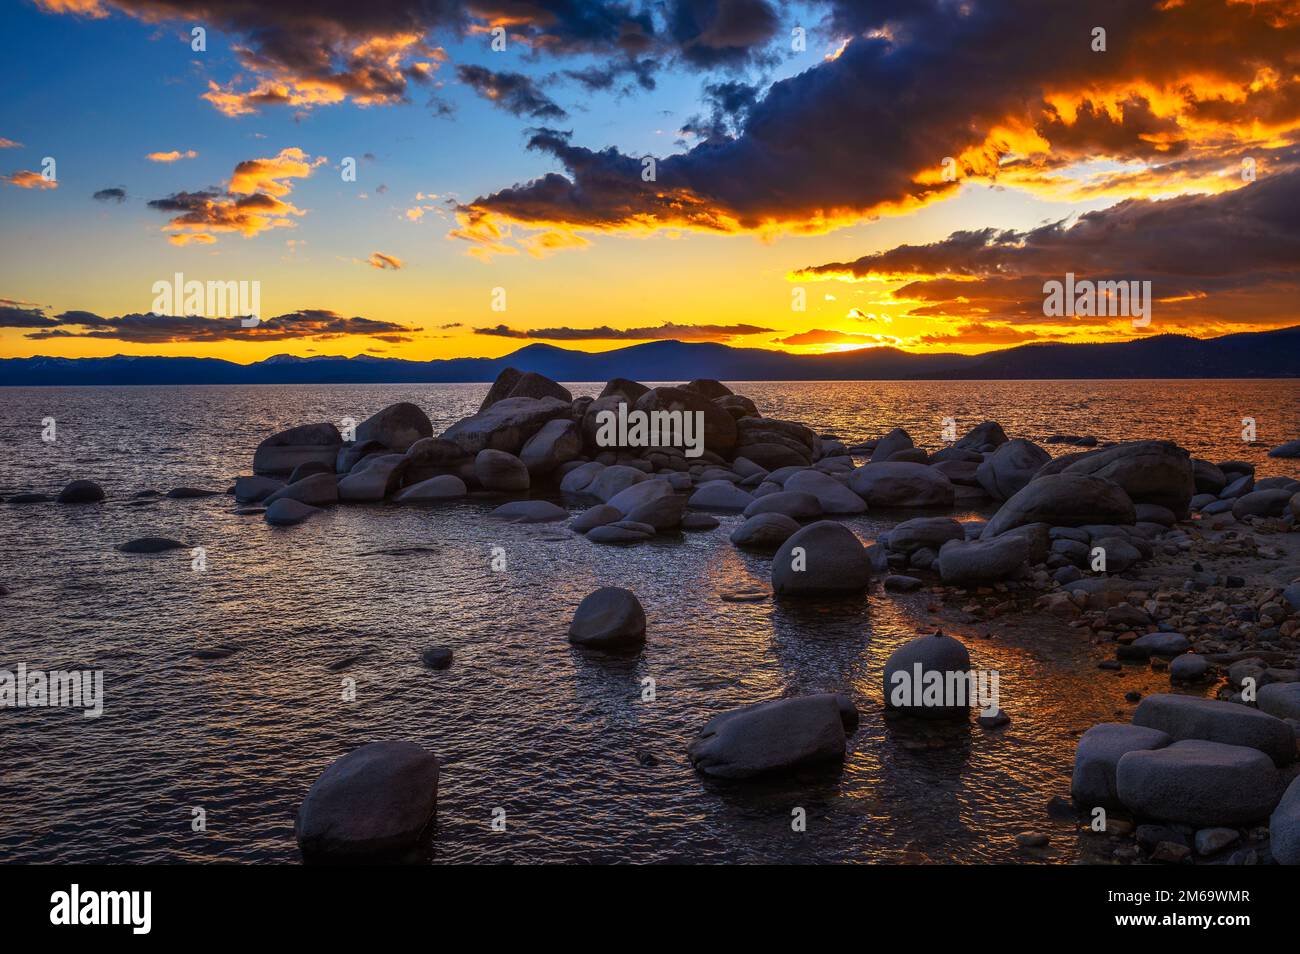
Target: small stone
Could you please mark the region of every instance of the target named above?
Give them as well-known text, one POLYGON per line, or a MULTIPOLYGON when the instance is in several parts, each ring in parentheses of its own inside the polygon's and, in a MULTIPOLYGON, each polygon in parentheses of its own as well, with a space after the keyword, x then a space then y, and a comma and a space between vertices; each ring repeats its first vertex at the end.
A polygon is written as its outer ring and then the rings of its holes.
POLYGON ((432 670, 442 670, 450 667, 453 659, 453 651, 446 647, 434 646, 426 649, 422 654, 421 658, 424 665, 432 670))

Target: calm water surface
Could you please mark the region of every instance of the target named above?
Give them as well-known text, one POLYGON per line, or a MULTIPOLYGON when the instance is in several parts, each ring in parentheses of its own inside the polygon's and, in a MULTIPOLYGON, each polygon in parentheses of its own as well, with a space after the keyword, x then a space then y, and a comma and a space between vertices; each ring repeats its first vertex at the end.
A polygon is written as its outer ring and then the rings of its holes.
MULTIPOLYGON (((1013 861, 1017 831, 1049 829, 1044 804, 1067 791, 1076 731, 1122 711, 1122 691, 1161 685, 1140 672, 1120 680, 1097 673, 1095 650, 1049 623, 1035 640, 971 640, 974 665, 998 670, 1011 726, 998 734, 962 727, 933 749, 918 746, 915 729, 881 716, 881 665, 895 646, 926 628, 925 598, 866 597, 824 603, 725 602, 722 595, 769 580, 769 559, 735 550, 726 539, 740 517, 724 517, 720 530, 626 548, 597 547, 555 525, 516 528, 481 519, 493 504, 468 501, 428 508, 340 506, 288 531, 233 513, 230 497, 126 504, 136 490, 187 485, 223 489, 248 468, 254 446, 269 433, 301 422, 364 417, 399 399, 422 405, 438 430, 476 409, 487 385, 0 389, 0 493, 55 490, 78 476, 100 480, 110 497, 102 506, 0 505, 0 579, 13 593, 0 599, 0 667, 104 669, 106 712, 93 721, 72 710, 0 709, 0 861, 297 861, 291 825, 303 793, 331 759, 376 738, 417 740, 443 759, 434 861, 1013 861), (684 748, 711 714, 767 697, 826 690, 850 693, 863 714, 843 769, 772 783, 722 786, 692 772, 684 748), (572 650, 564 637, 573 608, 595 586, 630 586, 646 607, 650 640, 639 658, 611 659, 572 650), (208 572, 192 572, 188 552, 127 557, 113 545, 143 535, 171 536, 207 548, 208 572), (420 666, 420 650, 435 642, 455 649, 453 668, 436 674, 420 666), (189 654, 221 643, 239 647, 228 659, 200 661, 189 654), (57 419, 58 441, 40 441, 42 418, 57 419), (505 548, 507 571, 490 572, 490 549, 505 548), (808 831, 791 831, 792 807, 807 809, 808 831), (656 679, 657 701, 640 702, 644 677, 656 679), (494 808, 507 810, 507 832, 490 829, 494 808), (191 831, 194 808, 206 811, 207 832, 191 831), (356 701, 342 700, 343 679, 355 679, 356 701)), ((1295 472, 1295 461, 1268 460, 1265 447, 1300 435, 1300 386, 1293 382, 1069 382, 770 383, 735 385, 765 412, 859 441, 900 423, 933 448, 944 416, 964 428, 992 416, 1014 437, 1076 432, 1113 440, 1171 436, 1200 456, 1254 460, 1263 474, 1295 472), (1263 448, 1241 443, 1241 417, 1255 417, 1263 448)), ((912 513, 895 511, 846 521, 865 541, 912 513)), ((1072 838, 1059 837, 1053 860, 1073 861, 1072 838)), ((574 393, 598 393, 600 385, 573 384, 574 393)))

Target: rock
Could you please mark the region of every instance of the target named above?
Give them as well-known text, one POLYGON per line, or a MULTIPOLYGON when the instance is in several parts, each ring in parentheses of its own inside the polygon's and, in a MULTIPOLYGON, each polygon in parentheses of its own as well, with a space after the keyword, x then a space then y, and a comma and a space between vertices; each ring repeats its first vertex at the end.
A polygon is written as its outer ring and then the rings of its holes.
POLYGON ((268 437, 259 444, 254 454, 253 467, 254 473, 260 475, 289 473, 302 463, 316 460, 333 467, 343 442, 341 435, 333 423, 325 423, 301 425, 268 437))
POLYGON ((568 417, 571 407, 569 402, 550 397, 538 399, 521 397, 501 399, 475 415, 461 420, 446 430, 440 437, 456 444, 468 455, 476 455, 483 449, 498 450, 513 454, 519 453, 526 442, 550 420, 568 417))
POLYGON ((1133 524, 1137 518, 1133 503, 1119 486, 1109 480, 1085 474, 1063 473, 1037 477, 1003 504, 981 533, 982 539, 990 539, 1021 525, 1040 522, 1055 526, 1081 526, 1091 524, 1133 524))
POLYGON ((1191 738, 1152 750, 1129 751, 1119 759, 1117 771, 1117 792, 1123 805, 1138 815, 1170 822, 1199 826, 1240 825, 1257 821, 1267 816, 1278 799, 1279 774, 1266 755, 1253 748, 1191 738))
POLYGON ((711 379, 696 379, 682 386, 681 390, 692 391, 710 400, 733 395, 730 389, 718 381, 711 379))
POLYGON ((1293 493, 1287 490, 1256 490, 1237 497, 1233 503, 1231 510, 1234 518, 1241 520, 1247 516, 1270 517, 1282 516, 1293 493))
POLYGON ((1300 458, 1300 439, 1284 443, 1273 448, 1268 452, 1268 456, 1274 458, 1300 458))
POLYGON ((239 503, 254 503, 262 501, 275 492, 285 486, 284 482, 265 477, 253 476, 241 476, 236 479, 235 488, 235 500, 239 503))
POLYGON ((954 519, 946 517, 922 517, 901 522, 889 532, 888 545, 890 550, 909 554, 921 548, 927 548, 937 551, 949 540, 965 540, 964 526, 954 519))
POLYGON ((297 524, 320 512, 319 509, 292 499, 280 499, 268 506, 263 516, 265 521, 274 526, 289 526, 297 524))
POLYGON ((599 474, 605 470, 605 465, 594 461, 581 464, 564 474, 560 483, 560 490, 565 493, 584 493, 599 474))
POLYGON ((526 372, 519 376, 515 381, 507 397, 509 399, 541 399, 546 398, 559 400, 568 403, 573 401, 571 392, 549 378, 537 372, 526 372))
POLYGON ((822 509, 818 499, 810 493, 781 490, 759 497, 745 508, 744 515, 750 517, 765 513, 774 513, 781 514, 796 520, 804 520, 813 519, 821 515, 822 509))
POLYGON ((1208 674, 1209 665, 1204 657, 1193 653, 1184 653, 1173 658, 1170 663, 1169 670, 1171 681, 1176 682, 1194 682, 1203 678, 1208 674))
POLYGON ((685 497, 674 495, 661 496, 635 507, 625 515, 629 522, 652 526, 655 531, 662 533, 676 530, 681 524, 686 503, 685 497))
POLYGON ((141 553, 156 553, 170 550, 187 548, 188 545, 174 539, 159 537, 143 537, 126 542, 115 547, 119 552, 136 554, 141 553))
POLYGON ((623 378, 613 378, 605 386, 598 397, 603 398, 616 395, 625 398, 627 402, 633 403, 650 389, 646 386, 632 380, 623 378))
POLYGON ((1146 440, 1119 444, 1112 447, 1087 453, 1067 466, 1063 474, 1087 474, 1107 479, 1119 485, 1134 503, 1151 503, 1166 507, 1180 519, 1187 518, 1191 496, 1196 492, 1192 466, 1188 452, 1170 441, 1146 440))
POLYGON ((99 502, 105 500, 105 494, 102 488, 94 481, 82 479, 69 483, 58 496, 57 502, 71 504, 99 502))
POLYGON ((1295 757, 1295 736, 1289 726, 1280 719, 1244 705, 1225 701, 1170 694, 1156 694, 1145 698, 1134 713, 1133 724, 1162 730, 1176 740, 1202 740, 1234 746, 1254 748, 1270 756, 1277 765, 1284 765, 1295 757))
POLYGON ((644 645, 646 633, 646 617, 641 603, 631 591, 617 587, 602 587, 584 598, 575 613, 569 629, 569 642, 589 648, 614 649, 644 645))
POLYGON ((951 540, 943 545, 939 552, 938 565, 941 578, 946 584, 968 586, 986 584, 1004 580, 1019 570, 1028 557, 1029 546, 1024 538, 1008 534, 996 539, 973 541, 951 540))
POLYGON ((407 484, 415 484, 433 477, 447 474, 464 463, 468 455, 455 443, 440 437, 427 437, 414 442, 406 451, 407 463, 405 477, 407 484))
POLYGON ((549 421, 524 444, 519 456, 530 474, 536 476, 550 473, 563 464, 581 456, 584 445, 580 425, 571 420, 558 418, 549 421))
POLYGON ((743 779, 793 770, 808 765, 842 760, 845 752, 845 718, 856 719, 856 709, 850 717, 842 711, 845 706, 852 708, 852 703, 844 697, 827 693, 762 702, 723 713, 709 720, 688 748, 688 757, 697 771, 718 778, 743 779))
POLYGON ((341 446, 336 456, 335 472, 339 474, 351 473, 362 461, 372 456, 382 456, 390 452, 379 441, 369 440, 364 442, 354 442, 341 446))
POLYGON ((645 472, 623 465, 607 466, 595 476, 585 492, 607 503, 629 487, 649 479, 645 472))
POLYGON ((1009 441, 1000 424, 993 421, 984 421, 974 427, 964 436, 954 443, 953 447, 959 449, 966 449, 976 451, 993 450, 1009 441))
POLYGON ((412 484, 401 490, 395 499, 400 503, 412 504, 454 499, 466 496, 468 492, 467 486, 461 478, 450 474, 443 474, 412 484))
POLYGON ((1228 484, 1224 472, 1210 461, 1193 458, 1192 461, 1194 486, 1197 493, 1217 495, 1228 484))
POLYGON ((815 470, 804 470, 789 477, 784 484, 785 492, 806 493, 815 497, 824 513, 841 515, 861 513, 867 511, 867 506, 861 497, 835 478, 815 470))
POLYGON ((23 504, 45 502, 49 502, 52 498, 46 494, 36 493, 18 493, 9 497, 6 502, 10 504, 23 504))
POLYGON ((916 508, 951 507, 955 497, 954 485, 941 473, 926 465, 904 462, 873 463, 854 469, 849 478, 849 488, 865 500, 869 508, 885 507, 916 508))
POLYGON ((970 657, 965 645, 953 637, 937 632, 932 635, 916 637, 903 644, 887 658, 884 669, 883 692, 886 708, 928 718, 943 718, 967 715, 972 704, 976 702, 973 685, 969 683, 970 657))
POLYGON ((1190 646, 1190 642, 1187 637, 1182 634, 1173 632, 1153 632, 1140 637, 1129 645, 1149 656, 1153 655, 1157 656, 1174 657, 1186 652, 1190 646))
POLYGON ((435 646, 427 648, 422 654, 421 659, 424 665, 430 669, 441 670, 449 668, 453 660, 453 651, 446 647, 435 646))
POLYGON ((1213 855, 1236 843, 1240 838, 1239 832, 1232 828, 1217 827, 1202 829, 1196 832, 1194 841, 1197 854, 1203 856, 1213 855))
POLYGON ((683 514, 680 529, 684 531, 706 531, 715 529, 720 525, 720 521, 708 514, 687 512, 683 514))
POLYGON ((315 473, 296 482, 290 483, 266 498, 264 502, 269 506, 277 500, 290 499, 315 507, 334 505, 339 499, 338 482, 333 472, 328 473, 315 473))
POLYGON ((929 456, 925 451, 919 448, 905 448, 892 453, 886 458, 886 462, 909 462, 923 464, 929 464, 929 456))
POLYGON ((809 456, 787 445, 771 442, 740 444, 736 449, 736 453, 768 470, 772 470, 787 466, 806 466, 811 463, 809 456))
POLYGON ((641 525, 645 529, 639 529, 635 526, 624 526, 625 521, 617 521, 612 523, 595 527, 586 533, 586 538, 594 543, 607 544, 628 544, 644 542, 653 536, 653 527, 641 525))
POLYGON ((1151 855, 1151 862, 1170 864, 1179 864, 1184 862, 1190 857, 1191 851, 1186 845, 1165 841, 1157 844, 1151 855))
POLYGON ((529 471, 521 460, 513 454, 501 450, 485 449, 477 454, 474 461, 474 475, 484 489, 491 491, 512 492, 529 490, 530 482, 529 471))
POLYGON ((727 456, 737 445, 738 433, 736 420, 725 410, 700 394, 678 388, 657 387, 651 389, 637 399, 634 409, 648 413, 659 411, 674 411, 702 415, 704 448, 713 453, 727 456))
POLYGON ((584 534, 597 527, 607 525, 623 519, 623 515, 618 509, 607 504, 600 504, 585 511, 574 518, 568 525, 571 530, 584 534))
POLYGON ((511 391, 523 375, 516 369, 507 367, 499 373, 480 406, 479 411, 483 411, 508 397, 511 391))
POLYGON ((1172 511, 1165 507, 1156 504, 1142 503, 1135 505, 1135 514, 1137 522, 1155 523, 1170 528, 1176 521, 1176 517, 1172 511))
POLYGON ((1003 444, 976 468, 976 479, 989 495, 999 500, 1007 500, 1024 488, 1034 476, 1052 458, 1048 453, 1027 440, 1017 439, 1003 444))
POLYGON ((844 525, 829 521, 820 521, 802 528, 783 543, 774 557, 772 569, 773 593, 778 596, 835 595, 859 592, 866 589, 870 581, 870 563, 865 550, 858 538, 844 525))
POLYGON ((371 440, 377 441, 392 452, 405 453, 417 440, 432 436, 432 425, 427 415, 416 405, 406 402, 400 402, 387 407, 368 418, 357 426, 354 439, 359 443, 371 440))
POLYGON ((219 491, 187 487, 177 487, 166 492, 165 497, 172 499, 198 499, 221 495, 219 491))
POLYGON ((335 467, 318 460, 303 462, 295 467, 285 482, 290 485, 315 474, 323 473, 332 475, 336 473, 335 467))
POLYGON ((542 500, 528 500, 526 501, 515 501, 498 507, 489 514, 489 518, 506 520, 515 523, 543 523, 564 520, 569 517, 568 511, 550 502, 542 500))
POLYGON ((911 592, 917 590, 923 585, 923 581, 914 577, 897 574, 892 574, 885 577, 883 584, 885 590, 893 592, 911 592))
POLYGON ((411 742, 377 742, 366 744, 333 762, 312 786, 300 807, 294 831, 305 860, 351 861, 398 858, 418 848, 429 831, 436 812, 438 776, 437 758, 411 742))
POLYGON ((1259 710, 1278 719, 1300 720, 1300 682, 1273 682, 1264 685, 1258 690, 1257 703, 1259 710))
POLYGON ((872 452, 870 459, 872 463, 880 463, 887 462, 892 455, 900 451, 914 448, 914 442, 908 433, 900 427, 896 427, 886 435, 878 440, 872 452))
POLYGON ((395 453, 364 458, 352 471, 337 482, 338 500, 346 502, 373 502, 383 500, 399 488, 408 461, 403 454, 395 453))
POLYGON ((1163 748, 1173 742, 1169 735, 1159 730, 1121 723, 1101 723, 1087 730, 1080 739, 1077 747, 1071 786, 1071 793, 1077 804, 1088 810, 1096 807, 1113 808, 1120 805, 1116 776, 1119 760, 1129 752, 1163 748))
POLYGON ((715 480, 702 484, 689 499, 688 504, 690 508, 713 510, 744 510, 756 499, 750 494, 726 480, 715 480))
POLYGON ((766 550, 776 550, 791 536, 800 530, 800 524, 792 518, 781 513, 772 512, 758 514, 748 518, 729 536, 733 545, 743 549, 766 550))
POLYGON ((1272 813, 1269 821, 1270 851, 1277 863, 1284 865, 1300 865, 1300 777, 1293 779, 1272 813))
POLYGON ((1221 500, 1231 500, 1250 492, 1254 486, 1254 478, 1252 474, 1245 474, 1231 480, 1219 494, 1221 500))
POLYGON ((667 480, 651 478, 633 483, 609 498, 606 502, 625 516, 629 516, 633 510, 657 500, 675 495, 671 485, 667 480))

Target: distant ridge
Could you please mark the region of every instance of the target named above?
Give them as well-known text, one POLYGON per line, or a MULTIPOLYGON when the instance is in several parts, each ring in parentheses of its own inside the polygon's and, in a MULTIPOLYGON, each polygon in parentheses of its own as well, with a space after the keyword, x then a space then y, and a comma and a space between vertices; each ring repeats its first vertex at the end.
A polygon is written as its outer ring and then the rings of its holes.
POLYGON ((1158 378, 1300 378, 1300 326, 1268 332, 1239 333, 1206 340, 1171 334, 1103 344, 1031 344, 975 356, 914 354, 886 347, 818 355, 802 355, 709 343, 658 341, 596 353, 572 351, 545 344, 532 344, 500 358, 457 358, 422 362, 362 355, 351 357, 277 355, 246 366, 215 358, 120 356, 78 359, 43 357, 0 359, 0 385, 21 386, 230 384, 490 383, 504 367, 539 372, 559 381, 603 381, 615 377, 660 381, 709 377, 729 381, 1158 378))

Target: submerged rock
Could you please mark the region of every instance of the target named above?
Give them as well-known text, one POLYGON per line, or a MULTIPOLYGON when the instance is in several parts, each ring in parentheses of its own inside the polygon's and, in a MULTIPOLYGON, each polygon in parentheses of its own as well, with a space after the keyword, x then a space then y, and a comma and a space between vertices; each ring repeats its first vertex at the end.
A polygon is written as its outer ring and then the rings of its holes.
POLYGON ((727 480, 713 480, 702 484, 689 499, 688 504, 690 508, 713 510, 730 510, 743 511, 756 500, 753 496, 727 480))
POLYGON ((280 499, 268 506, 263 516, 265 521, 274 526, 289 526, 297 524, 320 512, 318 508, 290 499, 280 499))
POLYGON ((450 648, 438 646, 428 648, 422 653, 421 660, 426 667, 436 670, 441 670, 449 668, 453 660, 453 652, 450 648))
POLYGON ((295 830, 297 840, 306 861, 396 860, 420 846, 430 829, 436 813, 438 778, 438 758, 411 742, 376 742, 367 744, 334 761, 312 785, 299 810, 295 830))
POLYGON ((57 499, 59 503, 86 503, 99 502, 105 500, 105 493, 98 483, 90 480, 77 480, 68 484, 59 495, 57 499))
POLYGON ((281 499, 290 499, 315 507, 331 506, 339 501, 338 481, 333 473, 315 473, 289 484, 265 498, 265 502, 268 506, 281 499))
POLYGON ((785 481, 784 488, 787 493, 806 493, 814 496, 825 514, 853 514, 862 513, 867 510, 867 505, 860 496, 838 480, 816 470, 805 470, 791 476, 785 481))
POLYGON ((493 519, 501 519, 516 523, 537 523, 552 522, 567 519, 569 515, 568 511, 550 502, 542 500, 527 500, 508 503, 493 510, 488 516, 493 519))
POLYGON ((576 610, 569 629, 568 641, 581 646, 598 649, 619 649, 644 645, 646 633, 646 617, 640 601, 630 590, 618 587, 602 587, 585 597, 576 610))
POLYGON ((174 539, 161 537, 142 537, 119 545, 115 548, 124 553, 155 553, 187 548, 188 545, 174 539))
POLYGON ((284 482, 270 478, 258 476, 239 476, 235 484, 235 500, 239 503, 258 503, 285 486, 284 482))
POLYGON ((396 497, 397 502, 409 504, 432 502, 464 497, 469 491, 464 481, 455 475, 442 474, 407 486, 396 497))
POLYGON ((844 760, 847 722, 856 727, 857 714, 851 700, 839 694, 821 694, 762 702, 720 714, 709 721, 688 748, 688 756, 697 771, 717 778, 740 779, 788 771, 808 765, 844 760))

